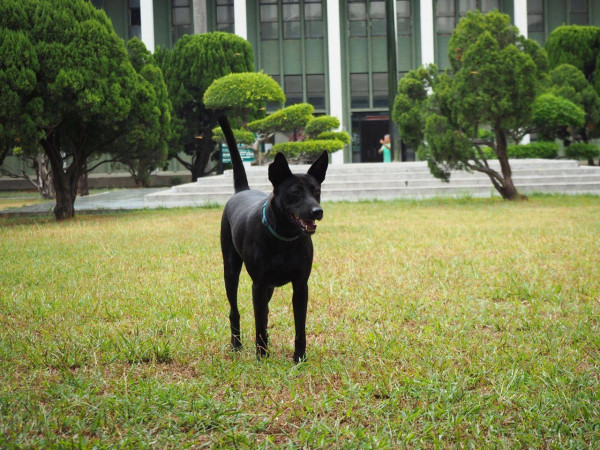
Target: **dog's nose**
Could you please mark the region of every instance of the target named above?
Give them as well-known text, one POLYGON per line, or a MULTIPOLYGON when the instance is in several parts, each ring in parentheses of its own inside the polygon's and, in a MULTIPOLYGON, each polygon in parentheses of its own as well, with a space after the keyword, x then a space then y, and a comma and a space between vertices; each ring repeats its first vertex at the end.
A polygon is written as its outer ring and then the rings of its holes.
POLYGON ((316 220, 321 220, 323 217, 323 211, 321 207, 313 207, 311 213, 313 219, 316 220))

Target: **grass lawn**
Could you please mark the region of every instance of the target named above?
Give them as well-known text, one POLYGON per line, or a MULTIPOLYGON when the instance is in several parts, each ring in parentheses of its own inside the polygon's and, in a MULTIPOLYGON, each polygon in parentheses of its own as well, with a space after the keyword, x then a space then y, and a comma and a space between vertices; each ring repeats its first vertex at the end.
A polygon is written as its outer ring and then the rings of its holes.
POLYGON ((552 196, 512 204, 495 199, 477 199, 325 204, 325 217, 314 238, 315 251, 307 326, 308 362, 293 366, 293 323, 290 288, 277 289, 270 306, 271 357, 256 361, 252 339, 254 330, 249 277, 243 272, 240 294, 244 350, 235 354, 229 350, 228 306, 223 285, 219 243, 220 209, 183 209, 82 216, 62 224, 48 219, 0 219, 0 447, 204 447, 304 446, 309 447, 600 447, 600 198, 552 196))
MULTIPOLYGON (((54 202, 54 200, 43 199, 38 191, 30 190, 28 191, 0 191, 0 210, 19 208, 45 202, 54 202)), ((108 191, 107 189, 94 189, 90 190, 90 195, 108 191)))

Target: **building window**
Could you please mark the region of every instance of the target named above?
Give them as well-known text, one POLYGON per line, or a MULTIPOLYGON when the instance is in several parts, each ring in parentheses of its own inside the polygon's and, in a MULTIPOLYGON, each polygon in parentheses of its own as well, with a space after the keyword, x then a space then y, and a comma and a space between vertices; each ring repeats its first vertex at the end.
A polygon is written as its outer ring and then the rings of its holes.
POLYGON ((300 7, 300 0, 287 0, 282 6, 283 39, 301 39, 301 30, 300 7))
POLYGON ((369 6, 369 12, 370 26, 371 36, 386 36, 387 33, 386 22, 385 0, 371 0, 369 6))
POLYGON ((216 0, 216 30, 221 31, 227 32, 234 33, 234 0, 216 0))
POLYGON ((588 25, 589 21, 588 0, 570 0, 569 11, 569 23, 572 25, 588 25))
POLYGON ((500 0, 437 0, 436 7, 436 20, 437 34, 442 35, 450 35, 453 31, 460 19, 465 16, 467 12, 477 9, 484 13, 490 12, 495 9, 500 9, 500 0))
POLYGON ((189 0, 172 0, 172 26, 173 42, 175 42, 185 34, 191 34, 191 10, 189 0))
POLYGON ((313 105, 316 110, 325 110, 325 78, 323 74, 317 74, 315 75, 306 75, 307 93, 307 102, 313 105))
POLYGON ((279 38, 279 27, 278 20, 279 16, 277 0, 261 0, 260 11, 260 22, 261 40, 275 40, 279 38))
POLYGON ((528 26, 528 33, 544 32, 543 0, 527 0, 528 26))
POLYGON ((397 33, 402 36, 411 35, 411 4, 410 0, 397 0, 396 3, 397 27, 397 33))
POLYGON ((323 38, 324 34, 323 29, 323 9, 322 0, 305 0, 304 3, 305 36, 308 39, 318 39, 323 38))
POLYGON ((351 104, 351 108, 369 108, 369 78, 368 73, 354 73, 350 75, 351 104))
POLYGON ((141 19, 140 0, 129 0, 129 38, 138 37, 136 38, 141 39, 141 19))
POLYGON ((286 104, 288 106, 299 103, 303 103, 303 94, 302 79, 302 75, 284 75, 284 82, 285 84, 284 91, 287 99, 286 104))
POLYGON ((388 108, 388 80, 387 73, 372 73, 373 108, 388 108))
POLYGON ((349 33, 350 37, 367 37, 367 17, 366 0, 349 0, 348 8, 349 16, 349 33))

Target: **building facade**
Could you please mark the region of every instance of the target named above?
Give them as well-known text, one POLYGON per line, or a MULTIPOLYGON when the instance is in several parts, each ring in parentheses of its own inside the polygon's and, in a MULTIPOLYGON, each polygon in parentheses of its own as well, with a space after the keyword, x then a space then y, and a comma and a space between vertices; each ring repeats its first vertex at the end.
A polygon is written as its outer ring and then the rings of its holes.
MULTIPOLYGON (((379 161, 379 139, 390 130, 388 87, 388 52, 386 0, 91 0, 96 7, 104 9, 112 21, 116 32, 123 38, 139 37, 152 52, 158 46, 170 48, 185 33, 195 34, 219 30, 238 34, 250 42, 254 50, 255 68, 272 76, 284 89, 288 105, 300 102, 308 102, 314 105, 316 113, 330 114, 340 119, 342 128, 352 134, 352 145, 333 156, 333 163, 379 161)), ((523 34, 543 44, 552 30, 563 24, 600 25, 600 1, 594 0, 394 0, 393 4, 395 61, 398 78, 423 64, 434 63, 443 69, 449 66, 447 52, 449 39, 458 21, 470 10, 477 9, 486 12, 496 9, 507 14, 523 34)), ((396 159, 412 160, 414 156, 410 149, 396 147, 396 159)))

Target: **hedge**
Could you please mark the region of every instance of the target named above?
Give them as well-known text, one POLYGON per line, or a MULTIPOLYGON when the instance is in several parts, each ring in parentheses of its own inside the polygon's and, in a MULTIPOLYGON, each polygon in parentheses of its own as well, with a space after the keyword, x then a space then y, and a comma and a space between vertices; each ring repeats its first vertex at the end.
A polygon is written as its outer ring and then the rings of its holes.
POLYGON ((579 160, 593 159, 594 158, 600 156, 600 149, 597 145, 585 143, 577 142, 571 144, 565 148, 565 153, 567 157, 579 160))
MULTIPOLYGON (((529 158, 542 159, 555 159, 558 155, 558 151, 559 149, 558 144, 552 141, 536 141, 528 144, 508 145, 507 151, 509 159, 525 159, 529 158)), ((486 159, 497 159, 497 156, 493 150, 488 147, 484 147, 482 150, 486 159)))

